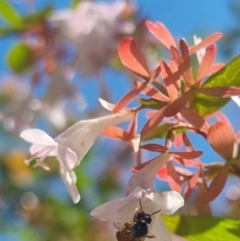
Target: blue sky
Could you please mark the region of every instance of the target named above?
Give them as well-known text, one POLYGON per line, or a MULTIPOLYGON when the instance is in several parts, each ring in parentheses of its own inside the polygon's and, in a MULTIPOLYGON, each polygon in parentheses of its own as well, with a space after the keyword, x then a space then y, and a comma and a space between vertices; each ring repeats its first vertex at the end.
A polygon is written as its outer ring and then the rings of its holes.
POLYGON ((180 0, 182 1, 171 0, 151 1, 139 0, 137 1, 142 12, 146 14, 150 19, 154 21, 159 20, 163 22, 178 36, 184 36, 199 32, 199 30, 206 34, 210 33, 214 31, 223 31, 230 26, 234 24, 234 18, 230 10, 230 6, 231 0, 212 1, 206 0, 180 0))

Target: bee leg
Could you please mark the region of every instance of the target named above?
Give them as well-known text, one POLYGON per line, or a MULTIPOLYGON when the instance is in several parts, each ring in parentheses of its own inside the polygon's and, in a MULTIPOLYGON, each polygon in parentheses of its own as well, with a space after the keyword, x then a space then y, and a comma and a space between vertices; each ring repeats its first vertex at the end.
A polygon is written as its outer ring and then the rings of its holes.
POLYGON ((118 230, 121 230, 120 226, 119 228, 119 223, 117 222, 113 222, 113 226, 118 230))
POLYGON ((127 223, 124 224, 124 226, 119 224, 119 222, 113 222, 113 226, 118 230, 122 230, 126 227, 128 229, 130 229, 128 228, 132 226, 131 225, 127 223))
POLYGON ((151 235, 147 235, 144 237, 151 238, 155 238, 155 236, 151 235))
POLYGON ((132 227, 133 226, 128 223, 125 223, 125 229, 119 232, 124 232, 124 235, 130 235, 131 233, 132 227))
POLYGON ((142 209, 138 208, 136 211, 136 212, 133 218, 133 222, 137 222, 137 218, 136 217, 137 213, 142 209))
POLYGON ((125 227, 129 230, 133 229, 132 228, 132 225, 128 223, 125 223, 125 227))
MULTIPOLYGON (((118 230, 122 230, 125 228, 121 226, 121 228, 118 222, 113 222, 113 226, 118 230)), ((124 225, 127 230, 131 230, 132 225, 128 223, 125 223, 124 225)))

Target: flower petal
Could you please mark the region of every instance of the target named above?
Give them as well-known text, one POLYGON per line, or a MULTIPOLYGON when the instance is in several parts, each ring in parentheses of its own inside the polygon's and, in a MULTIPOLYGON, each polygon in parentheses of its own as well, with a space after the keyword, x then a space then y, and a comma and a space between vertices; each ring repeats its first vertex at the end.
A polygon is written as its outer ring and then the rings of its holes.
POLYGON ((216 56, 217 50, 216 45, 211 45, 207 50, 204 55, 201 62, 197 73, 196 82, 200 80, 206 76, 209 71, 209 70, 213 64, 216 56))
POLYGON ((126 37, 121 41, 119 45, 118 50, 119 57, 123 65, 125 66, 138 75, 141 76, 146 79, 149 79, 150 75, 146 61, 144 56, 137 44, 132 38, 126 37))
POLYGON ((113 110, 114 113, 116 113, 120 111, 126 107, 130 102, 136 98, 136 97, 140 92, 140 90, 136 89, 134 89, 130 91, 121 98, 115 106, 113 110))
POLYGON ((175 62, 173 61, 172 60, 169 64, 169 66, 163 61, 161 61, 160 64, 162 70, 161 72, 161 76, 165 84, 165 86, 167 90, 169 98, 172 100, 176 99, 178 95, 179 89, 177 82, 180 78, 180 74, 178 70, 178 68, 175 62))
POLYGON ((36 145, 34 144, 30 147, 29 151, 31 155, 36 155, 36 157, 40 157, 46 153, 47 153, 47 156, 56 156, 57 154, 57 145, 55 146, 46 146, 36 145))
POLYGON ((184 200, 183 198, 178 192, 174 191, 164 191, 166 192, 158 193, 153 193, 153 201, 157 207, 157 210, 161 210, 162 215, 163 214, 170 215, 174 213, 181 207, 184 205, 184 200))
POLYGON ((139 151, 139 147, 140 145, 141 139, 139 135, 138 135, 134 137, 130 140, 130 145, 132 149, 134 152, 135 153, 137 153, 139 151))
POLYGON ((99 100, 99 102, 102 106, 103 107, 107 110, 112 111, 113 111, 113 110, 115 106, 115 105, 109 102, 108 102, 105 100, 101 98, 97 99, 99 100))
POLYGON ((22 131, 20 135, 20 137, 24 139, 26 141, 33 144, 36 144, 44 146, 52 146, 56 145, 56 144, 53 138, 51 137, 45 132, 39 129, 27 129, 23 131, 22 131))
POLYGON ((223 189, 227 181, 229 171, 229 167, 230 163, 228 162, 226 162, 223 166, 218 172, 217 174, 212 181, 210 185, 207 189, 201 196, 201 197, 200 201, 204 203, 208 202, 212 202, 215 199, 215 197, 216 199, 223 189))
POLYGON ((181 192, 181 182, 179 173, 177 172, 175 167, 172 162, 168 162, 167 165, 168 178, 168 182, 172 190, 174 190, 178 192, 181 192))
POLYGON ((44 164, 44 159, 48 156, 56 156, 56 147, 58 146, 46 146, 32 145, 30 149, 30 154, 32 155, 30 160, 27 160, 28 165, 32 160, 36 159, 36 165, 35 163, 34 167, 41 167, 46 170, 48 171, 50 170, 49 166, 45 163, 44 164))
POLYGON ((67 146, 74 152, 76 153, 78 161, 77 161, 76 165, 78 165, 91 147, 94 142, 104 129, 112 125, 115 125, 124 122, 128 121, 134 118, 135 113, 131 111, 127 112, 122 112, 88 120, 82 120, 78 122, 74 125, 68 129, 56 138, 55 141, 62 145, 67 146))
POLYGON ((189 52, 190 54, 191 55, 204 48, 208 47, 208 46, 213 44, 217 41, 222 37, 222 33, 221 32, 217 32, 209 36, 201 41, 196 45, 190 48, 189 52))
POLYGON ((141 131, 141 135, 144 136, 148 134, 156 128, 160 123, 163 119, 164 117, 165 111, 167 107, 164 107, 162 108, 156 112, 155 113, 150 119, 146 122, 141 131))
MULTIPOLYGON (((131 217, 132 215, 134 210, 139 203, 139 199, 145 197, 147 194, 147 192, 141 188, 140 187, 136 187, 128 196, 116 200, 110 201, 99 206, 92 210, 91 214, 90 215, 98 218, 104 220, 116 220, 121 218, 123 214, 129 215, 127 213, 128 210, 131 217)), ((128 219, 125 216, 124 220, 128 219)))
POLYGON ((146 26, 151 33, 165 46, 169 49, 172 46, 176 47, 176 45, 175 41, 173 37, 169 31, 166 27, 165 25, 164 25, 160 22, 153 23, 149 21, 147 21, 145 22, 146 26))
POLYGON ((169 98, 158 90, 157 90, 145 82, 146 83, 142 83, 139 81, 135 81, 134 84, 137 90, 143 94, 148 96, 154 99, 164 102, 168 102, 169 100, 169 98))
POLYGON ((191 99, 195 96, 196 92, 194 89, 191 89, 189 90, 183 94, 178 98, 176 99, 166 107, 165 114, 164 112, 165 117, 171 117, 175 115, 183 109, 191 99))
POLYGON ((108 138, 114 139, 117 140, 123 140, 128 141, 132 138, 131 137, 130 133, 118 127, 114 126, 110 126, 103 130, 102 135, 108 138))
POLYGON ((171 159, 171 155, 169 153, 165 153, 157 157, 151 162, 146 166, 136 173, 134 173, 132 177, 130 179, 127 185, 125 196, 129 195, 134 189, 138 186, 146 190, 154 191, 153 180, 156 174, 158 169, 160 168, 171 159))
POLYGON ((199 130, 200 130, 205 133, 207 133, 209 129, 209 126, 206 120, 195 111, 189 108, 184 107, 180 112, 183 117, 191 124, 199 130))
POLYGON ((61 160, 62 166, 63 164, 68 171, 69 171, 73 169, 76 165, 78 160, 77 161, 77 156, 75 152, 73 152, 70 148, 60 144, 58 144, 58 157, 60 162, 61 160))
MULTIPOLYGON (((155 239, 152 240, 159 241, 172 241, 171 236, 166 226, 161 217, 161 215, 153 215, 152 217, 152 221, 150 225, 149 226, 149 230, 148 234, 151 235, 155 236, 155 239)), ((145 240, 151 240, 147 238, 146 238, 145 240)))
POLYGON ((69 193, 71 196, 74 203, 78 203, 80 201, 80 197, 81 198, 75 183, 76 183, 76 178, 77 180, 76 174, 72 171, 70 172, 66 171, 64 167, 62 165, 61 170, 61 172, 62 178, 64 182, 65 183, 69 193))

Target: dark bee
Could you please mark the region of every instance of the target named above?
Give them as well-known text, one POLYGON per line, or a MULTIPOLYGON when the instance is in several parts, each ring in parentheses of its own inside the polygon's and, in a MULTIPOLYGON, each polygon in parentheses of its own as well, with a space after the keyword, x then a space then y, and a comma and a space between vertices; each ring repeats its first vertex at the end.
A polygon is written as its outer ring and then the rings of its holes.
POLYGON ((139 200, 140 206, 140 210, 135 214, 133 220, 133 224, 125 223, 125 228, 122 230, 117 232, 116 235, 118 241, 144 241, 145 237, 150 238, 155 238, 154 236, 150 235, 148 235, 148 224, 150 224, 152 220, 151 216, 161 211, 162 210, 159 210, 151 214, 148 214, 143 211, 140 199, 139 200))

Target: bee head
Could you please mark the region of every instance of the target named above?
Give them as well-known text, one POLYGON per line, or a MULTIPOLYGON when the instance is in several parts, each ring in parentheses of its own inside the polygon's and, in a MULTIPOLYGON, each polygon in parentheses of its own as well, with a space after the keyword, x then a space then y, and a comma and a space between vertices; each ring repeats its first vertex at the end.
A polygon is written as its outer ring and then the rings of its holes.
POLYGON ((136 214, 136 220, 138 221, 142 221, 147 223, 150 224, 152 220, 151 215, 148 214, 144 212, 140 212, 136 214))

